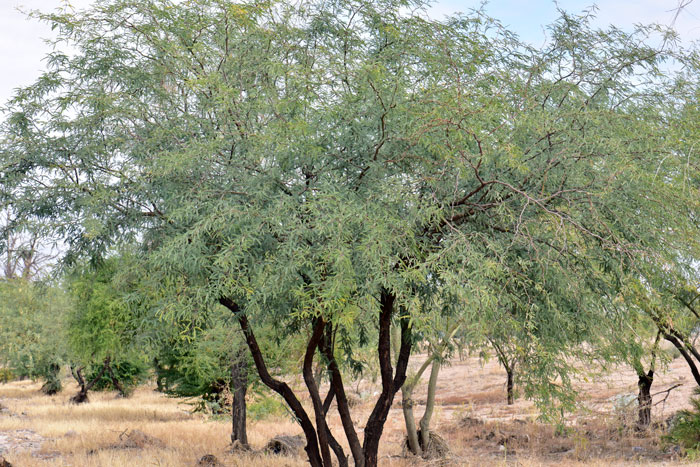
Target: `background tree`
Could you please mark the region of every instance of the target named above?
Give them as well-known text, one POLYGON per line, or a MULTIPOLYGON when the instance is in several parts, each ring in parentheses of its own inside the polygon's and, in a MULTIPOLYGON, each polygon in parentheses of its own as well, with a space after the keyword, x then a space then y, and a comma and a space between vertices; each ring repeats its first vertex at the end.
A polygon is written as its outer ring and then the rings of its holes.
POLYGON ((0 279, 0 320, 3 324, 0 330, 0 366, 9 371, 12 377, 21 378, 44 379, 43 391, 48 394, 54 394, 62 389, 62 379, 61 370, 66 361, 67 353, 65 342, 65 315, 70 306, 70 301, 63 289, 55 284, 31 282, 21 279, 0 279))
POLYGON ((104 377, 108 378, 112 385, 123 397, 127 397, 132 388, 144 379, 147 362, 137 344, 139 336, 139 325, 134 308, 130 307, 114 279, 118 270, 127 261, 125 256, 107 258, 97 265, 78 268, 71 274, 70 290, 75 304, 68 317, 68 341, 71 351, 72 359, 71 372, 80 386, 80 390, 71 400, 76 403, 87 402, 88 391, 96 386, 100 387, 100 380, 104 377), (86 368, 90 370, 84 376, 83 372, 86 368))

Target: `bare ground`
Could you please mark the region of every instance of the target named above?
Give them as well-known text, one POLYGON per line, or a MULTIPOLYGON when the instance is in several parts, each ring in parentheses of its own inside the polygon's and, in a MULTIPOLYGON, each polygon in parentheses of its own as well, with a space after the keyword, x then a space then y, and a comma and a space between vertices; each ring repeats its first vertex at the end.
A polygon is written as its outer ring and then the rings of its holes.
MULTIPOLYGON (((678 410, 687 406, 695 384, 683 359, 672 360, 667 372, 657 374, 652 394, 682 384, 668 393, 656 394, 653 418, 658 424, 646 434, 634 431, 634 401, 625 408, 624 403, 636 395, 636 374, 625 368, 616 368, 607 375, 578 385, 581 391, 581 409, 566 418, 566 427, 560 430, 537 421, 538 412, 532 403, 521 398, 509 407, 505 402, 505 373, 494 359, 484 363, 474 356, 463 360, 455 360, 441 371, 433 428, 447 441, 451 451, 447 458, 430 460, 416 459, 403 453, 404 429, 398 394, 385 428, 380 451, 380 464, 389 466, 448 465, 480 466, 485 465, 549 466, 676 465, 683 464, 676 451, 660 442, 665 420, 678 410)), ((40 384, 24 381, 0 385, 0 454, 15 466, 194 466, 201 457, 211 453, 225 466, 306 466, 304 456, 282 457, 261 453, 262 449, 273 436, 298 434, 302 431, 287 416, 249 423, 249 439, 255 451, 250 453, 229 452, 230 423, 226 420, 214 420, 202 414, 192 414, 182 401, 155 392, 149 387, 139 388, 130 399, 120 399, 113 393, 92 393, 90 403, 79 406, 67 402, 76 389, 69 381, 67 389, 55 396, 44 396, 39 392, 40 384), (135 444, 123 441, 134 431, 140 432, 144 441, 135 444)), ((360 433, 371 408, 378 385, 369 381, 352 384, 357 405, 352 409, 360 433)), ((426 394, 417 390, 416 416, 421 417, 426 394)), ((331 429, 342 439, 342 428, 336 415, 330 418, 331 429)), ((417 366, 422 359, 418 355, 411 364, 417 366)), ((299 388, 302 381, 291 381, 299 388)))

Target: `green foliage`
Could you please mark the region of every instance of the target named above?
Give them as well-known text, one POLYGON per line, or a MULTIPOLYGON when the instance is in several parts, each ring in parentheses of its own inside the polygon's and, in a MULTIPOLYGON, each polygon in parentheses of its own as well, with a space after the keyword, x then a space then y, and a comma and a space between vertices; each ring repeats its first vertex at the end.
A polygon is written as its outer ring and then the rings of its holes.
MULTIPOLYGON (((132 357, 131 359, 111 362, 111 367, 115 377, 127 394, 131 393, 138 385, 146 381, 149 375, 149 366, 137 357, 132 357)), ((92 389, 99 391, 107 391, 116 390, 110 375, 105 372, 100 379, 98 379, 92 389)), ((94 380, 98 375, 102 367, 101 363, 88 366, 84 377, 89 381, 94 380)))
POLYGON ((161 345, 156 354, 156 373, 162 390, 170 394, 189 397, 202 396, 205 401, 216 401, 230 378, 231 365, 235 356, 236 348, 235 343, 239 342, 236 332, 231 329, 232 315, 222 307, 216 306, 200 315, 196 330, 190 328, 183 322, 181 326, 176 323, 172 328, 169 336, 162 340, 161 345))
MULTIPOLYGON (((682 281, 696 285, 700 212, 697 113, 697 57, 664 41, 663 51, 652 45, 659 28, 595 30, 589 17, 564 14, 549 28, 547 45, 536 50, 479 13, 436 21, 424 16, 424 1, 283 2, 234 4, 219 0, 165 1, 102 0, 89 12, 37 15, 58 30, 57 46, 47 59, 50 70, 11 100, 2 132, 0 202, 11 203, 19 218, 38 221, 68 242, 68 259, 108 257, 120 244, 135 243, 150 311, 172 326, 164 341, 176 343, 172 361, 162 360, 184 392, 200 392, 222 372, 225 356, 210 317, 222 299, 233 301, 255 330, 274 328, 261 343, 265 354, 284 341, 287 361, 302 362, 311 324, 322 318, 332 336, 332 354, 359 370, 356 348, 375 348, 381 299, 391 297, 393 319, 410 323, 416 338, 439 334, 445 316, 465 319, 464 335, 481 345, 487 335, 518 336, 514 346, 528 367, 518 372, 527 394, 548 404, 571 400, 572 357, 588 357, 610 327, 610 304, 630 275, 666 291, 682 281), (683 73, 667 76, 660 67, 669 58, 684 64, 683 73)), ((124 301, 109 285, 118 264, 109 258, 103 271, 79 274, 73 289, 79 303, 71 327, 71 347, 84 359, 122 351, 137 328, 124 301)))
POLYGON ((281 401, 279 397, 274 395, 267 395, 263 394, 255 398, 256 399, 247 405, 247 413, 251 420, 264 420, 273 417, 278 418, 286 415, 288 411, 283 401, 281 401))
POLYGON ((16 279, 14 280, 0 280, 0 349, 0 363, 3 373, 3 378, 15 378, 26 377, 46 380, 46 391, 55 392, 61 389, 60 370, 66 360, 65 331, 65 316, 70 304, 67 296, 61 288, 47 283, 35 283, 16 279))
POLYGON ((0 368, 0 383, 6 383, 12 381, 16 379, 16 376, 13 371, 9 368, 0 368))
POLYGON ((41 388, 42 392, 48 395, 56 394, 62 390, 62 374, 61 376, 62 362, 59 360, 55 359, 42 362, 39 372, 45 381, 41 388))
POLYGON ((85 364, 103 360, 109 355, 118 355, 124 350, 129 338, 135 331, 129 307, 113 281, 119 262, 119 258, 111 258, 96 267, 88 266, 71 273, 70 288, 75 303, 69 317, 68 326, 69 345, 76 358, 85 364))
POLYGON ((690 399, 692 408, 680 411, 674 417, 669 433, 665 437, 665 441, 670 444, 679 445, 687 456, 689 460, 696 460, 700 459, 700 388, 695 388, 696 396, 690 399))
MULTIPOLYGON (((147 377, 149 356, 153 345, 153 339, 157 338, 159 326, 139 288, 143 286, 133 282, 139 278, 139 261, 124 248, 119 254, 91 263, 73 266, 68 275, 69 287, 73 301, 73 307, 67 315, 67 332, 71 363, 86 368, 84 375, 87 381, 92 381, 99 373, 107 359, 111 360, 110 367, 124 394, 128 394, 147 377)), ((93 387, 98 390, 115 389, 109 371, 105 372, 93 387)))

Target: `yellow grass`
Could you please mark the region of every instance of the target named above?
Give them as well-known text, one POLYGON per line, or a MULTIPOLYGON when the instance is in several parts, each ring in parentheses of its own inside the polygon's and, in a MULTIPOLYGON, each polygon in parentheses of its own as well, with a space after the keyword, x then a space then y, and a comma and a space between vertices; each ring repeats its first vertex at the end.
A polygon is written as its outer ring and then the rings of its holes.
MULTIPOLYGON (((633 422, 634 412, 626 422, 612 411, 611 397, 636 391, 635 373, 621 369, 603 379, 580 384, 584 404, 590 409, 568 417, 569 429, 565 435, 556 434, 553 427, 535 422, 537 412, 532 403, 521 399, 511 406, 505 405, 504 374, 494 360, 482 365, 475 357, 454 362, 442 371, 433 426, 446 440, 451 450, 449 459, 426 461, 403 454, 404 429, 398 393, 387 421, 380 448, 380 465, 401 467, 450 465, 471 466, 557 466, 675 465, 681 462, 664 453, 659 441, 661 432, 657 431, 641 436, 622 427, 633 422), (478 421, 472 424, 463 422, 466 417, 478 421)), ((307 466, 305 458, 276 457, 259 453, 230 453, 230 421, 226 419, 213 420, 205 415, 190 413, 190 406, 180 400, 155 392, 152 387, 141 387, 128 399, 118 398, 115 393, 90 393, 90 403, 77 406, 67 402, 78 388, 67 380, 67 388, 57 396, 45 396, 40 391, 40 384, 26 381, 0 384, 0 404, 8 410, 0 411, 0 437, 27 434, 43 438, 41 448, 33 452, 14 450, 3 455, 15 466, 131 467, 148 466, 193 466, 204 454, 213 454, 226 466, 307 466), (163 442, 165 447, 148 446, 142 449, 118 447, 120 435, 129 430, 139 430, 163 442)), ((662 390, 679 381, 687 384, 672 392, 667 402, 654 408, 654 419, 660 421, 685 405, 693 386, 682 361, 673 361, 670 373, 657 376, 652 392, 662 390)), ((302 431, 287 415, 260 421, 250 421, 248 428, 249 440, 254 450, 260 451, 273 436, 298 434, 302 431)), ((377 384, 364 381, 353 385, 361 393, 349 394, 359 402, 352 410, 360 438, 364 422, 371 411, 377 384)), ((329 417, 329 426, 343 445, 342 427, 334 408, 329 417)), ((422 386, 416 393, 416 417, 421 417, 425 394, 422 386)), ((412 367, 420 363, 420 355, 412 363, 412 367)), ((293 381, 292 385, 298 387, 302 383, 293 381)))
MULTIPOLYGON (((306 465, 303 459, 270 458, 262 455, 232 455, 227 452, 230 434, 230 424, 226 421, 211 420, 202 414, 190 414, 187 405, 146 388, 140 388, 128 399, 117 398, 114 393, 90 393, 90 403, 77 406, 67 402, 73 391, 72 387, 53 397, 44 396, 39 390, 40 385, 26 382, 15 382, 0 385, 0 401, 13 415, 0 416, 0 433, 18 430, 32 430, 46 439, 37 455, 27 452, 6 453, 5 458, 15 466, 100 466, 121 467, 150 466, 193 466, 204 454, 213 454, 227 465, 264 466, 272 465, 289 466, 306 465), (121 433, 136 429, 165 442, 165 448, 125 449, 115 448, 121 433)), ((298 426, 288 420, 278 419, 251 423, 249 437, 252 445, 260 448, 275 435, 299 432, 298 426)))

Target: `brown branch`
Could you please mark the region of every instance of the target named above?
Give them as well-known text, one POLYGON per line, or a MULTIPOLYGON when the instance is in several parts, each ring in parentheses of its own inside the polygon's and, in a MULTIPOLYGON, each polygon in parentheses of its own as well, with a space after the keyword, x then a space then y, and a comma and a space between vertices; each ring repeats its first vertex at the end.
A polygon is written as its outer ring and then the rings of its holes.
POLYGON ((329 430, 325 420, 325 414, 319 393, 319 390, 314 379, 312 366, 315 353, 322 338, 326 324, 322 317, 318 317, 315 321, 312 334, 308 342, 303 365, 303 377, 311 398, 315 414, 316 424, 318 439, 324 466, 328 467, 332 467, 332 460, 330 454, 328 442, 328 434, 329 430))
POLYGON ((263 383, 283 397, 297 419, 305 434, 307 444, 305 448, 308 455, 310 464, 314 467, 322 467, 323 463, 320 455, 316 432, 312 423, 300 402, 292 390, 287 384, 272 377, 267 368, 265 361, 254 334, 250 326, 246 315, 242 313, 238 304, 232 300, 226 297, 222 297, 218 301, 228 309, 237 317, 253 359, 257 372, 263 383))

